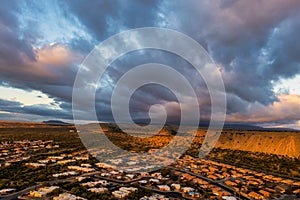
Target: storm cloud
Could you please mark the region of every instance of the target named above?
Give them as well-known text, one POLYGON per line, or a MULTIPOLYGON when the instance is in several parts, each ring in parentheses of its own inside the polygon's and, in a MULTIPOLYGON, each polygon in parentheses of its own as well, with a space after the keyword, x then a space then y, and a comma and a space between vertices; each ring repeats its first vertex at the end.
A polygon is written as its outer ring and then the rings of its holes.
MULTIPOLYGON (((293 122, 297 124, 300 119, 299 110, 295 109, 297 102, 292 100, 298 99, 300 94, 278 94, 274 89, 274 84, 280 80, 293 78, 300 73, 300 43, 298 39, 300 28, 300 1, 296 0, 249 1, 235 0, 217 0, 141 1, 97 1, 89 2, 77 0, 44 2, 36 1, 3 1, 0 10, 0 85, 7 87, 19 88, 29 91, 36 90, 45 94, 54 101, 58 108, 54 109, 49 105, 38 105, 27 106, 17 101, 13 101, 4 94, 0 94, 0 110, 6 112, 7 118, 11 119, 11 113, 25 113, 48 117, 67 119, 72 119, 72 88, 80 64, 92 49, 102 41, 117 33, 134 28, 149 27, 161 27, 173 29, 184 33, 196 40, 204 47, 220 68, 223 78, 227 95, 227 121, 240 122, 284 124, 293 122)), ((113 121, 110 109, 110 98, 115 83, 125 72, 138 65, 151 62, 162 63, 173 67, 188 77, 198 95, 202 118, 209 119, 210 109, 210 98, 203 80, 188 63, 181 58, 163 51, 145 50, 122 56, 112 64, 101 83, 106 85, 105 89, 99 90, 96 96, 96 107, 102 121, 113 121)), ((150 106, 154 104, 166 104, 178 102, 173 93, 165 88, 154 86, 147 86, 137 91, 134 95, 131 102, 131 109, 132 115, 139 119, 147 118, 150 106)), ((173 107, 173 113, 171 108, 169 115, 175 117, 178 109, 173 107)), ((82 110, 84 120, 88 120, 84 114, 87 110, 82 110)), ((6 119, 5 114, 1 113, 1 118, 6 119)))

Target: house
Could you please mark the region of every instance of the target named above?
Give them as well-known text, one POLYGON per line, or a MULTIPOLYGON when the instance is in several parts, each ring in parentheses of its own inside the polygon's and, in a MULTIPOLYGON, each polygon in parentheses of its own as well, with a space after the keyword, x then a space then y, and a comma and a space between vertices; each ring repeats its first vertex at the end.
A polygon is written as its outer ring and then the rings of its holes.
POLYGON ((194 188, 188 187, 183 187, 182 190, 183 191, 181 192, 188 193, 195 190, 194 188))
POLYGON ((65 172, 54 174, 52 176, 57 178, 58 177, 67 176, 71 176, 79 174, 78 173, 74 171, 68 171, 66 172, 65 172))
POLYGON ((225 184, 229 186, 237 186, 237 183, 230 181, 225 181, 225 184))
POLYGON ((152 177, 157 177, 155 178, 161 179, 162 177, 161 173, 156 172, 156 173, 151 174, 152 177))
POLYGON ((100 184, 101 185, 105 186, 109 183, 105 180, 101 180, 97 181, 84 183, 80 184, 84 187, 86 186, 89 187, 95 187, 95 186, 100 184))
POLYGON ((247 195, 251 198, 256 199, 264 199, 264 196, 261 195, 253 191, 252 191, 247 195))
POLYGON ((159 183, 160 181, 158 179, 154 179, 153 178, 149 179, 149 182, 155 183, 159 183))
POLYGON ((110 174, 114 175, 118 175, 120 173, 117 171, 111 171, 110 174))
POLYGON ((156 186, 160 189, 158 190, 165 191, 170 191, 170 187, 167 185, 158 185, 156 186))
POLYGON ((200 193, 194 191, 190 191, 189 193, 188 191, 188 195, 193 198, 197 198, 201 197, 200 193))
POLYGON ((117 198, 124 198, 130 194, 127 192, 122 192, 124 191, 116 190, 118 191, 113 191, 112 194, 114 196, 117 198))
POLYGON ((131 187, 120 187, 122 188, 118 188, 120 189, 112 192, 113 196, 115 196, 117 198, 123 198, 127 196, 132 192, 134 192, 138 190, 137 188, 131 187))
POLYGON ((297 186, 300 187, 300 182, 295 182, 294 181, 293 186, 297 186))
POLYGON ((62 160, 66 157, 62 156, 49 156, 48 159, 51 160, 62 160))
POLYGON ((103 177, 110 176, 111 176, 111 174, 106 172, 104 173, 99 174, 103 177))
POLYGON ((91 168, 92 166, 92 165, 87 163, 83 163, 82 165, 81 163, 81 167, 91 168))
POLYGON ((137 188, 133 187, 122 187, 118 189, 121 191, 126 191, 133 192, 139 190, 137 188))
POLYGON ((222 196, 222 199, 227 200, 236 200, 236 198, 232 196, 222 196))
POLYGON ((74 158, 77 160, 89 160, 89 157, 87 156, 79 156, 78 158, 78 156, 74 158))
POLYGON ((276 186, 274 189, 279 192, 281 193, 285 193, 286 190, 282 187, 280 186, 276 186))
POLYGON ((225 177, 230 177, 230 174, 226 172, 224 172, 221 174, 225 177))
MULTIPOLYGON (((211 188, 213 194, 217 196, 222 196, 223 189, 222 191, 222 189, 214 186, 214 187, 211 188)), ((225 195, 223 195, 223 196, 227 196, 225 195)))
POLYGON ((99 163, 101 162, 95 164, 95 165, 100 168, 111 169, 116 169, 116 166, 110 165, 106 163, 99 163))
POLYGON ((141 183, 139 184, 147 184, 147 180, 141 180, 137 182, 141 183))
POLYGON ((74 166, 68 166, 68 169, 78 171, 87 173, 95 171, 95 169, 93 168, 84 167, 74 166))
POLYGON ((138 163, 134 161, 130 161, 126 163, 129 165, 136 165, 138 163))
POLYGON ((130 178, 128 179, 132 179, 136 176, 133 174, 127 174, 126 177, 130 178))
POLYGON ((35 163, 26 163, 25 166, 36 168, 43 167, 47 166, 45 165, 47 164, 35 163))
POLYGON ((55 190, 56 189, 60 188, 57 186, 52 186, 50 187, 46 187, 38 189, 40 190, 34 191, 30 191, 29 195, 27 195, 31 197, 35 197, 42 198, 47 196, 47 194, 48 194, 55 190))
POLYGON ((42 160, 37 161, 40 163, 45 164, 49 163, 50 160, 46 159, 42 160))
POLYGON ((213 180, 217 180, 218 178, 218 177, 214 175, 210 175, 207 177, 213 180))
POLYGON ((142 172, 139 174, 143 177, 149 176, 149 173, 147 172, 142 172))
POLYGON ((179 184, 174 183, 170 185, 172 186, 171 187, 175 189, 176 190, 180 190, 181 189, 181 185, 179 184))
POLYGON ((300 194, 300 189, 297 189, 292 192, 295 194, 300 194))
POLYGON ((82 180, 86 179, 86 177, 78 176, 80 177, 76 177, 76 180, 79 182, 83 181, 82 180))
POLYGON ((155 194, 149 197, 145 197, 147 196, 141 198, 140 200, 167 200, 169 199, 164 196, 159 194, 155 194))
POLYGON ((193 178, 193 183, 196 183, 200 185, 206 185, 209 183, 199 178, 195 178, 194 180, 193 178))
POLYGON ((109 162, 114 164, 117 165, 118 165, 124 161, 121 159, 110 159, 109 162))
POLYGON ((61 160, 56 163, 59 164, 63 165, 71 162, 75 162, 77 160, 71 159, 67 159, 69 160, 61 160))
POLYGON ((266 191, 262 190, 260 190, 259 193, 261 194, 266 198, 270 197, 270 193, 266 191))
POLYGON ((67 193, 64 193, 60 194, 58 197, 54 197, 53 200, 87 200, 87 199, 80 197, 67 193))
POLYGON ((87 190, 95 193, 104 193, 108 191, 108 189, 103 187, 99 187, 101 188, 91 188, 87 190))

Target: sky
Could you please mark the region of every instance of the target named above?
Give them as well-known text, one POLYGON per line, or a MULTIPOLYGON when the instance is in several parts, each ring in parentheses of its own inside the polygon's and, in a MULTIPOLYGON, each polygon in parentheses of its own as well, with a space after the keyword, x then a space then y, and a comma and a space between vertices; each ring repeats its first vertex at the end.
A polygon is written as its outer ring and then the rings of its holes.
MULTIPOLYGON (((101 42, 119 32, 135 28, 150 27, 158 27, 167 28, 182 32, 194 39, 202 45, 220 68, 225 86, 227 103, 226 122, 246 123, 269 127, 283 127, 300 129, 300 43, 299 39, 300 25, 300 0, 201 0, 152 1, 144 0, 112 0, 90 1, 77 0, 55 1, 40 1, 36 0, 22 1, 1 1, 0 15, 0 120, 13 120, 38 121, 57 119, 72 122, 72 90, 77 71, 85 57, 101 42)), ((194 74, 188 63, 174 55, 161 51, 150 50, 139 52, 133 52, 116 60, 109 69, 103 81, 107 87, 98 91, 95 99, 99 120, 104 121, 112 121, 109 100, 114 84, 122 74, 137 65, 153 61, 171 66, 188 76, 199 98, 202 120, 209 120, 210 106, 209 95, 200 77, 194 74)), ((146 118, 152 104, 162 104, 173 118, 178 117, 178 106, 174 94, 167 89, 156 85, 149 85, 139 89, 133 96, 130 106, 132 114, 137 120, 146 118)), ((87 111, 82 108, 82 120, 89 120, 87 111)))

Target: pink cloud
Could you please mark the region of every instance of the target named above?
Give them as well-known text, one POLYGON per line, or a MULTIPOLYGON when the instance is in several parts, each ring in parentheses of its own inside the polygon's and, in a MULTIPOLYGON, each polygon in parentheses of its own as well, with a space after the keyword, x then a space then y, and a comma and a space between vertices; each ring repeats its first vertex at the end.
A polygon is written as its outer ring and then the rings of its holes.
POLYGON ((36 54, 37 63, 39 64, 43 64, 55 66, 59 67, 61 66, 65 66, 73 62, 81 60, 80 57, 80 55, 75 54, 72 52, 70 50, 66 45, 54 44, 56 45, 48 45, 41 47, 43 48, 37 49, 35 50, 36 54))
POLYGON ((261 104, 256 102, 250 106, 249 107, 246 112, 242 113, 235 113, 227 115, 226 121, 240 122, 253 122, 264 123, 278 121, 288 121, 286 120, 296 121, 300 120, 300 108, 299 104, 300 100, 300 95, 292 94, 281 94, 278 96, 279 100, 279 101, 274 102, 274 103, 267 106, 261 104))

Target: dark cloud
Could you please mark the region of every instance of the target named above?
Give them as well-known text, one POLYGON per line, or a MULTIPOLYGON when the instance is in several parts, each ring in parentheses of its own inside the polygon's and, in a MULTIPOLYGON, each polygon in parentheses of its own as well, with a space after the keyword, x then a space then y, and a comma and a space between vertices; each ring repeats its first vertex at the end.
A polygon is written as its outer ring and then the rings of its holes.
POLYGON ((72 118, 72 114, 68 111, 70 110, 56 109, 50 108, 49 105, 44 104, 40 104, 27 106, 19 102, 1 99, 0 100, 0 111, 3 111, 13 113, 29 114, 33 115, 37 115, 46 117, 50 117, 64 119, 70 119, 72 118))
MULTIPOLYGON (((275 1, 271 3, 259 1, 216 1, 189 1, 189 3, 182 1, 176 4, 168 3, 165 9, 167 13, 171 9, 170 22, 176 21, 177 24, 170 23, 170 26, 187 33, 200 41, 204 40, 210 53, 216 61, 222 65, 226 71, 224 77, 227 91, 236 95, 242 99, 251 102, 257 101, 267 105, 277 99, 272 90, 271 80, 275 80, 282 74, 277 74, 273 76, 266 73, 261 73, 265 64, 258 59, 263 56, 261 51, 273 51, 267 48, 269 38, 277 27, 286 20, 299 21, 295 16, 300 7, 300 2, 295 0, 285 1, 275 1)), ((282 48, 291 51, 290 45, 285 48, 287 37, 283 37, 276 41, 272 41, 272 45, 278 45, 282 48)), ((273 55, 278 59, 288 53, 277 52, 273 55)), ((277 68, 283 71, 295 71, 294 69, 282 67, 282 65, 277 68)), ((292 29, 296 26, 292 26, 279 30, 279 32, 290 32, 286 29, 292 29)), ((268 71, 272 73, 276 66, 272 65, 268 71)), ((295 34, 291 34, 288 38, 295 38, 295 34)), ((281 64, 291 62, 284 59, 281 64)))
MULTIPOLYGON (((25 18, 28 13, 42 13, 39 3, 29 4, 25 13, 21 7, 25 5, 15 1, 2 2, 0 10, 0 84, 28 90, 39 90, 54 99, 56 105, 60 105, 61 111, 51 110, 46 105, 26 106, 16 102, 0 100, 0 106, 2 111, 36 114, 44 116, 56 116, 60 118, 71 118, 72 88, 79 65, 85 56, 101 41, 123 30, 149 26, 157 26, 171 28, 187 34, 201 43, 217 63, 221 66, 228 99, 227 111, 229 115, 247 113, 254 105, 271 106, 280 100, 273 90, 273 83, 282 78, 290 78, 300 73, 300 43, 297 38, 300 30, 300 0, 275 0, 271 2, 256 0, 251 1, 233 0, 210 0, 198 1, 194 0, 164 1, 117 1, 91 1, 70 0, 61 2, 54 1, 55 6, 49 6, 49 13, 53 9, 54 18, 64 18, 80 28, 70 33, 75 36, 70 39, 64 38, 70 30, 66 27, 61 40, 52 44, 41 44, 40 41, 48 41, 49 37, 36 26, 46 22, 25 18), (75 32, 80 29, 86 31, 83 35, 75 32), (93 40, 87 38, 85 34, 91 36, 93 40), (24 28, 24 23, 30 26, 24 28)), ((195 72, 192 67, 180 58, 161 52, 146 51, 133 53, 120 58, 110 67, 103 81, 106 85, 105 89, 98 92, 96 98, 98 111, 102 118, 108 120, 112 119, 110 108, 110 98, 113 85, 124 73, 134 66, 150 62, 156 62, 172 66, 188 77, 197 92, 204 113, 210 113, 210 100, 204 82, 195 72)), ((165 89, 151 86, 139 89, 131 102, 132 112, 138 117, 145 117, 150 106, 155 103, 176 101, 173 94, 165 89)))
POLYGON ((1 2, 0 15, 0 67, 2 74, 5 70, 13 72, 15 67, 23 64, 23 58, 21 58, 25 56, 29 59, 34 60, 34 53, 32 48, 29 42, 25 39, 20 37, 20 30, 18 21, 15 13, 18 12, 17 1, 13 1, 1 2))
MULTIPOLYGON (((23 28, 18 15, 27 15, 29 13, 21 13, 23 4, 11 1, 11 3, 4 3, 1 7, 1 25, 0 40, 1 44, 0 53, 0 66, 1 72, 0 77, 2 85, 6 85, 27 90, 37 90, 42 92, 59 102, 61 107, 71 109, 72 88, 77 68, 76 66, 81 62, 83 57, 91 50, 96 43, 92 44, 84 38, 75 38, 66 45, 62 44, 48 45, 34 50, 33 48, 36 43, 32 38, 36 37, 41 40, 47 40, 38 30, 31 27, 23 28), (53 62, 53 57, 63 53, 70 53, 64 57, 60 57, 66 62, 53 62), (77 58, 76 52, 83 53, 82 57, 77 58)), ((54 2, 54 4, 59 4, 62 12, 66 16, 57 16, 57 18, 71 16, 78 18, 79 22, 83 24, 97 41, 101 41, 114 33, 118 32, 122 29, 126 29, 130 27, 141 27, 147 25, 146 21, 149 21, 148 25, 151 26, 155 25, 156 19, 155 6, 156 2, 142 1, 136 2, 112 1, 100 1, 87 3, 82 1, 70 1, 62 3, 54 2)), ((39 5, 35 3, 31 5, 26 4, 28 11, 33 13, 39 11, 39 5)), ((38 108, 42 110, 42 107, 30 108, 28 106, 27 111, 37 113, 38 108)), ((37 26, 39 22, 35 19, 32 21, 26 23, 37 26)), ((49 6, 49 10, 56 8, 49 6)), ((25 16, 22 20, 27 20, 25 16)), ((43 111, 39 112, 42 116, 43 111)))
POLYGON ((3 110, 6 111, 6 109, 12 109, 16 107, 21 106, 21 103, 13 101, 0 99, 0 104, 3 110))
MULTIPOLYGON (((142 51, 135 51, 127 54, 119 58, 114 62, 111 65, 106 72, 104 77, 99 85, 103 86, 98 91, 96 97, 97 102, 96 107, 98 111, 98 117, 103 120, 106 117, 111 120, 113 118, 110 109, 111 103, 110 101, 113 89, 119 79, 128 71, 134 67, 148 63, 158 63, 170 66, 178 71, 187 78, 196 92, 200 100, 199 102, 201 106, 201 112, 205 113, 210 112, 204 106, 210 106, 209 98, 203 79, 193 67, 189 63, 178 56, 167 52, 156 50, 144 50, 142 51)), ((155 104, 162 104, 162 102, 178 102, 178 101, 174 94, 170 89, 154 84, 149 84, 137 89, 134 93, 130 102, 130 108, 133 119, 137 120, 149 118, 148 113, 150 107, 155 104)), ((171 75, 163 74, 163 79, 175 82, 177 81, 171 75)), ((169 116, 171 118, 171 111, 169 116)), ((126 91, 125 87, 124 91, 126 91)))
POLYGON ((157 14, 158 10, 157 6, 160 2, 156 0, 152 1, 143 0, 139 1, 124 1, 120 0, 106 1, 102 1, 86 2, 78 0, 71 0, 66 2, 68 8, 71 13, 78 17, 81 22, 88 28, 93 35, 99 42, 106 38, 123 30, 134 28, 150 26, 157 26, 157 14))
POLYGON ((300 29, 300 13, 296 13, 293 18, 290 18, 282 22, 273 32, 268 42, 267 46, 268 52, 266 56, 270 64, 265 66, 265 70, 264 73, 271 78, 276 80, 281 77, 286 78, 292 77, 300 73, 300 41, 295 37, 298 33, 300 29))

